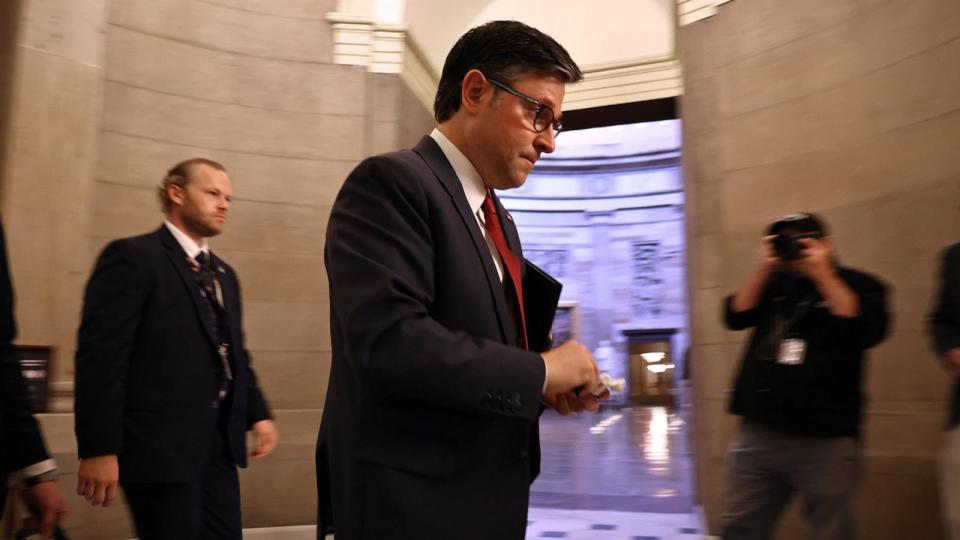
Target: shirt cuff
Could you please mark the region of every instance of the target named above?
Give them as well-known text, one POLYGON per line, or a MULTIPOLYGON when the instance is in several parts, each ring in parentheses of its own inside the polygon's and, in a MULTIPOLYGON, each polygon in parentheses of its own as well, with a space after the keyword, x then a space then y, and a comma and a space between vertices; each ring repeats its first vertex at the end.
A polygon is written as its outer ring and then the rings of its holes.
POLYGON ((47 459, 11 473, 11 479, 26 481, 38 476, 45 475, 57 470, 57 465, 53 459, 47 459))
POLYGON ((546 392, 548 379, 547 372, 548 369, 547 364, 541 354, 541 360, 543 361, 544 365, 544 379, 541 391, 541 395, 545 395, 546 392))

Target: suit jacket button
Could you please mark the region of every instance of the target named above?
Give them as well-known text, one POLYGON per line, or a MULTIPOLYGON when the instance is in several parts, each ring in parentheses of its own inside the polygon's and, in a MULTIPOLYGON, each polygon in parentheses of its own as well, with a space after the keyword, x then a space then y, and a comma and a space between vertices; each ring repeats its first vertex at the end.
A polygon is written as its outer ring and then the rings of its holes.
POLYGON ((525 460, 529 458, 529 452, 526 450, 519 450, 514 453, 514 457, 519 460, 525 460))

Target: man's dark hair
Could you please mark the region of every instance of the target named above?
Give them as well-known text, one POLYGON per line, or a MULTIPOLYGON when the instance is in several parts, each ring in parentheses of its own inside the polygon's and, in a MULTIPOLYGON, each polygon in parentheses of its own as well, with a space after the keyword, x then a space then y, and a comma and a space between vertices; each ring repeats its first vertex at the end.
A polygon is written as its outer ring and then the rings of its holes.
POLYGON ((829 234, 827 227, 823 219, 815 214, 807 212, 801 212, 784 216, 769 226, 767 230, 767 235, 776 235, 783 231, 787 230, 799 233, 815 234, 819 237, 828 236, 829 234))
POLYGON ((458 40, 447 56, 441 76, 435 100, 434 111, 436 120, 441 123, 452 117, 459 109, 461 102, 461 84, 466 73, 472 69, 478 69, 487 77, 507 84, 519 75, 530 73, 556 76, 566 83, 579 82, 583 77, 582 72, 566 50, 554 39, 536 29, 516 21, 493 21, 471 29, 458 40))

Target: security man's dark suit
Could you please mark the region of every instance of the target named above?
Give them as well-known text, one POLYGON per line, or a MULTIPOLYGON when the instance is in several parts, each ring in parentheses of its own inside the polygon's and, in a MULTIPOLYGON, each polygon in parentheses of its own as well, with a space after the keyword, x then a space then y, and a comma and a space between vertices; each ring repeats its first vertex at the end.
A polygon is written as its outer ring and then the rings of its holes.
MULTIPOLYGON (((209 316, 209 306, 186 253, 165 225, 152 233, 111 242, 99 257, 86 289, 76 357, 76 431, 80 458, 118 454, 121 480, 141 536, 152 536, 141 524, 184 519, 176 513, 192 511, 199 503, 186 501, 192 497, 221 498, 227 515, 222 519, 239 521, 239 491, 235 466, 247 466, 245 432, 255 422, 269 418, 269 410, 250 367, 241 326, 240 288, 235 273, 224 261, 212 257, 212 267, 222 288, 224 311, 220 333, 230 344, 229 364, 234 380, 224 401, 217 400, 225 378, 209 316), (207 469, 213 464, 220 466, 220 474, 211 474, 207 469), (187 494, 175 491, 185 485, 193 486, 187 494), (161 491, 170 494, 157 498, 150 495, 161 491)), ((163 530, 153 537, 164 537, 180 533, 163 530)))

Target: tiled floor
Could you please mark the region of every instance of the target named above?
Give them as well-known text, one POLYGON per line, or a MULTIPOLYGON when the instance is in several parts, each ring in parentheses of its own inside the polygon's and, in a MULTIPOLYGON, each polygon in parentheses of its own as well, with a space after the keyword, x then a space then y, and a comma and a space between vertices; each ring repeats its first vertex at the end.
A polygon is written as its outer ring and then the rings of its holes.
POLYGON ((526 540, 537 540, 551 538, 561 538, 569 540, 700 540, 704 537, 700 532, 696 517, 689 513, 637 513, 591 510, 587 511, 534 508, 529 513, 526 540))
POLYGON ((609 410, 596 414, 562 417, 546 411, 541 420, 542 472, 532 486, 531 506, 536 507, 644 512, 689 513, 693 510, 693 461, 685 422, 681 415, 662 407, 636 407, 609 410))

